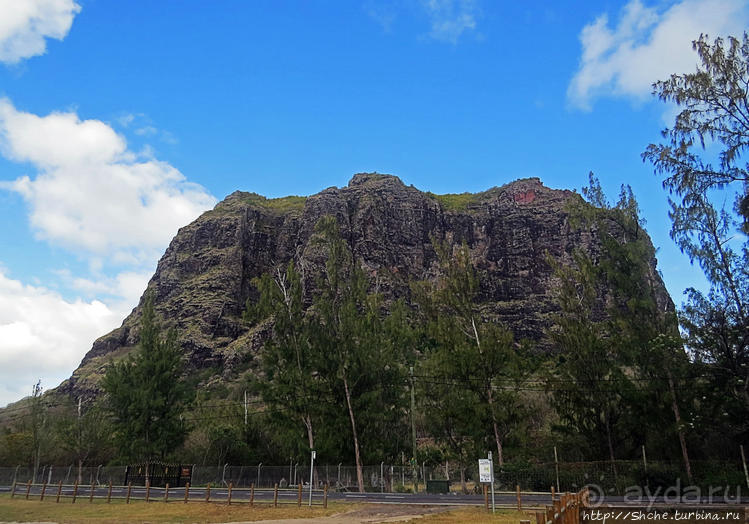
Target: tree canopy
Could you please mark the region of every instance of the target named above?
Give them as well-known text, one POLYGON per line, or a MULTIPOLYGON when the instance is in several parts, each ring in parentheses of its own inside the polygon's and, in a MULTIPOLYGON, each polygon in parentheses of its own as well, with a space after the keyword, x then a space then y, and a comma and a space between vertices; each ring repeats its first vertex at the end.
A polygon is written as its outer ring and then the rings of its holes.
POLYGON ((182 412, 189 400, 190 395, 181 377, 183 368, 180 350, 176 342, 175 332, 170 329, 164 337, 156 322, 153 304, 153 295, 149 293, 145 298, 142 309, 139 349, 123 360, 115 363, 107 369, 102 386, 107 395, 107 407, 111 415, 115 429, 115 435, 121 454, 131 460, 165 459, 171 451, 182 445, 186 435, 186 427, 182 419, 182 412))
POLYGON ((654 84, 654 94, 664 101, 676 104, 679 110, 673 126, 663 131, 664 142, 649 145, 643 154, 643 159, 651 162, 671 195, 671 236, 692 261, 700 265, 710 285, 708 293, 692 288, 686 289, 687 301, 679 316, 691 354, 710 376, 714 392, 712 408, 726 414, 728 420, 718 425, 729 426, 717 433, 749 436, 749 284, 749 169, 743 157, 749 144, 749 35, 745 32, 742 38, 712 39, 703 34, 693 44, 700 61, 696 72, 675 75, 654 84), (721 203, 733 200, 733 206, 721 203), (737 425, 727 421, 744 421, 737 425))

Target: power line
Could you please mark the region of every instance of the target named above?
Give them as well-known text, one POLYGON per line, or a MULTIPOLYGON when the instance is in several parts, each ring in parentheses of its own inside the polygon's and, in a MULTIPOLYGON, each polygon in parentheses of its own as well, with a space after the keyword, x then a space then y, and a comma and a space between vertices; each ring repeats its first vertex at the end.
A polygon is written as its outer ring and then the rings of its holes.
MULTIPOLYGON (((581 379, 560 377, 515 379, 508 381, 497 381, 498 377, 509 378, 513 376, 506 373, 498 373, 491 377, 467 377, 453 378, 443 375, 413 374, 414 380, 422 384, 458 387, 470 390, 479 387, 486 389, 488 385, 493 391, 531 391, 555 393, 584 392, 622 392, 617 388, 593 388, 595 384, 657 383, 667 381, 669 377, 663 376, 637 377, 615 377, 585 378, 581 379), (568 387, 558 387, 559 383, 569 385, 568 387)), ((235 408, 242 410, 245 403, 242 399, 212 399, 207 403, 198 403, 189 407, 193 410, 235 408)), ((402 381, 384 381, 376 382, 369 388, 361 390, 358 393, 365 393, 377 390, 384 386, 395 386, 408 387, 408 378, 404 377, 402 381)), ((20 405, 0 410, 0 417, 8 415, 10 419, 14 414, 30 411, 30 406, 20 405)), ((675 381, 684 380, 694 380, 702 378, 711 378, 709 374, 674 376, 675 381)), ((46 408, 70 407, 74 409, 74 405, 66 401, 44 403, 46 408)), ((248 406, 257 406, 268 405, 267 401, 257 398, 246 402, 248 406)), ((675 388, 679 390, 688 390, 692 387, 686 385, 675 388)), ((326 390, 326 395, 331 401, 339 400, 333 395, 328 395, 326 390)), ((221 415, 226 419, 234 414, 221 415)))

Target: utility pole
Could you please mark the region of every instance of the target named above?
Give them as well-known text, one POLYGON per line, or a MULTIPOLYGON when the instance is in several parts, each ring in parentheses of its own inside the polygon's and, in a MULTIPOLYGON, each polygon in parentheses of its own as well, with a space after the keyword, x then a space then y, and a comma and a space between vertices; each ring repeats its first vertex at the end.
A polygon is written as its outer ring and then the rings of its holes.
POLYGON ((412 365, 410 368, 411 390, 411 414, 412 436, 412 454, 413 452, 412 464, 414 484, 414 493, 418 493, 418 480, 417 455, 417 447, 415 421, 415 399, 414 376, 414 369, 412 365))
POLYGON ((316 456, 316 451, 312 449, 311 454, 310 474, 309 481, 310 485, 309 492, 309 505, 311 508, 312 504, 313 486, 314 463, 316 456))
POLYGON ((494 467, 493 462, 492 453, 490 450, 487 457, 490 462, 491 474, 491 490, 492 512, 493 514, 496 513, 495 499, 494 482, 494 467))
POLYGON ((244 394, 244 424, 246 428, 248 421, 248 405, 247 392, 245 389, 244 394))
POLYGON ((32 403, 31 407, 32 423, 32 430, 34 450, 34 470, 32 476, 32 483, 36 483, 37 473, 39 468, 41 449, 42 433, 45 419, 41 402, 42 392, 41 379, 32 387, 32 403))
POLYGON ((82 448, 83 444, 82 425, 82 397, 79 397, 78 401, 77 412, 77 436, 76 449, 78 464, 78 472, 77 477, 79 484, 82 480, 82 448))
POLYGON ((560 493, 559 471, 559 464, 557 450, 556 446, 554 446, 554 455, 555 465, 556 479, 556 483, 557 493, 560 493))

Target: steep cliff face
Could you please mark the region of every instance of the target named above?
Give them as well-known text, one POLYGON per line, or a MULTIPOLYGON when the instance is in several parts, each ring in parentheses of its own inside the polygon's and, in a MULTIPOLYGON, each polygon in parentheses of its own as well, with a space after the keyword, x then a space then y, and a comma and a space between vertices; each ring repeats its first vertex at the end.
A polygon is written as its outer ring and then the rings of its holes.
MULTIPOLYGON (((455 245, 466 243, 482 276, 482 295, 493 304, 493 313, 513 330, 517 339, 530 338, 545 347, 544 334, 555 308, 552 271, 546 260, 547 255, 567 263, 576 247, 594 254, 600 245, 591 234, 570 229, 565 206, 573 199, 580 198, 571 191, 547 189, 538 179, 524 179, 477 194, 435 196, 404 185, 397 177, 375 174, 357 174, 345 188, 329 188, 313 196, 266 199, 256 194, 235 192, 191 224, 180 230, 162 257, 148 287, 154 293, 156 310, 167 325, 175 327, 190 369, 199 374, 203 368, 205 381, 227 379, 249 368, 266 335, 262 327, 244 325, 241 318, 247 299, 255 299, 252 279, 293 259, 300 265, 314 271, 325 261, 312 239, 316 222, 324 215, 336 216, 343 235, 380 289, 388 297, 408 296, 408 281, 435 278, 439 270, 433 240, 446 241, 455 245)), ((71 378, 58 389, 65 393, 95 391, 106 363, 129 352, 138 342, 139 304, 118 329, 98 339, 71 378)), ((651 265, 662 307, 673 307, 652 261, 651 265)))

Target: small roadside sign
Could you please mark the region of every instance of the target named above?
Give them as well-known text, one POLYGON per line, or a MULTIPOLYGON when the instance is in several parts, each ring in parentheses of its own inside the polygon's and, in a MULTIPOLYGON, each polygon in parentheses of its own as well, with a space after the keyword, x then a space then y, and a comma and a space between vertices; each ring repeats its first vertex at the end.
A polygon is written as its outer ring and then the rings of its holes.
POLYGON ((481 483, 489 483, 493 482, 492 460, 488 459, 479 459, 479 479, 481 483))

